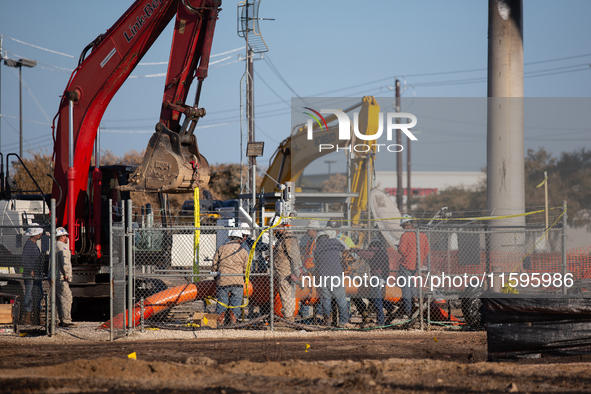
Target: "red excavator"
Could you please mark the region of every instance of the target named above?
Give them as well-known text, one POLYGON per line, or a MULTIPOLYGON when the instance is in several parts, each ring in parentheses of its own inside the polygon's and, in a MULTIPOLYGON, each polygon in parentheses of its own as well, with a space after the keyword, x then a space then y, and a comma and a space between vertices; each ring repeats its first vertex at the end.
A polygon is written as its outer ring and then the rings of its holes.
POLYGON ((58 113, 54 119, 54 185, 51 196, 56 199, 58 225, 68 228, 72 253, 75 257, 77 245, 93 245, 93 252, 84 254, 86 262, 96 262, 101 259, 103 252, 101 245, 101 197, 121 199, 121 192, 126 193, 130 191, 172 193, 193 191, 194 187, 206 185, 209 179, 208 161, 200 154, 194 132, 197 121, 206 114, 198 105, 202 82, 206 77, 215 26, 222 0, 137 0, 107 32, 100 35, 84 49, 62 97, 58 113), (101 187, 102 175, 100 168, 96 167, 89 177, 90 162, 99 124, 110 101, 175 14, 174 32, 159 121, 150 140, 142 163, 129 177, 110 175, 118 181, 101 187), (195 104, 191 106, 186 104, 189 89, 195 77, 198 82, 195 104), (93 192, 87 194, 87 186, 93 183, 93 192), (88 199, 92 200, 93 210, 89 209, 88 199), (113 185, 119 184, 118 190, 113 185))

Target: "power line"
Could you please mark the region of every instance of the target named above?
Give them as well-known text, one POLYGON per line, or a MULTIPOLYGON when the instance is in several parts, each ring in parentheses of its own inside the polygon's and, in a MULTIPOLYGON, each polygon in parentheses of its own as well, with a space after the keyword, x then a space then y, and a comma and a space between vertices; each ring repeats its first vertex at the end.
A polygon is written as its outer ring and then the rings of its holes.
POLYGON ((5 37, 13 41, 38 49, 52 53, 71 58, 74 58, 74 56, 60 52, 41 47, 33 44, 27 43, 23 41, 4 35, 2 36, 5 37))
POLYGON ((301 98, 299 94, 293 89, 281 74, 277 68, 272 61, 269 55, 267 54, 264 59, 265 59, 267 64, 269 67, 276 75, 288 88, 296 97, 301 98))

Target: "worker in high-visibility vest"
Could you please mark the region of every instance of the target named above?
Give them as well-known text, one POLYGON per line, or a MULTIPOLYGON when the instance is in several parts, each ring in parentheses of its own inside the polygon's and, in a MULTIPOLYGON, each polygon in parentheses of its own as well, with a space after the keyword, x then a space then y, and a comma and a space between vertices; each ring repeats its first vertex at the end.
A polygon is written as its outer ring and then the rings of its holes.
MULTIPOLYGON (((308 239, 305 246, 303 250, 303 263, 304 267, 308 270, 314 268, 314 252, 316 245, 316 240, 318 232, 321 227, 317 220, 310 220, 307 225, 307 237, 308 239)), ((302 300, 299 310, 298 315, 305 318, 309 316, 309 305, 306 304, 306 300, 302 300)), ((321 303, 317 307, 321 309, 321 303)), ((321 314, 321 310, 317 312, 321 314)))

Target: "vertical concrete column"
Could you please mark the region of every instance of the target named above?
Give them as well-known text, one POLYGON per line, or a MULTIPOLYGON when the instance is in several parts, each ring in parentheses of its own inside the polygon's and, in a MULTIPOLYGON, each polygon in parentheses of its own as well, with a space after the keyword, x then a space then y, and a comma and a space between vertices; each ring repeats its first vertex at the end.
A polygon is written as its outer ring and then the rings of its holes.
MULTIPOLYGON (((522 0, 489 0, 488 90, 487 139, 487 207, 489 211, 494 211, 494 215, 510 215, 525 212, 524 152, 523 73, 523 7, 522 0)), ((525 236, 522 230, 513 234, 493 234, 491 238, 491 270, 497 272, 512 270, 510 266, 516 259, 516 254, 523 252, 525 236)), ((520 226, 525 224, 524 217, 495 220, 490 226, 520 226)))

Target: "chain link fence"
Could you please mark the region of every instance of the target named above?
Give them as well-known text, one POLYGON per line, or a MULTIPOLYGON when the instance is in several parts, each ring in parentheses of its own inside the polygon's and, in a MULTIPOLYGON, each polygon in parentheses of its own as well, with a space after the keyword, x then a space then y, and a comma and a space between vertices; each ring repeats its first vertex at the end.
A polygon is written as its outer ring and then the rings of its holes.
POLYGON ((120 329, 145 329, 151 327, 191 330, 230 328, 273 329, 282 326, 309 330, 332 329, 418 328, 483 329, 481 307, 482 297, 551 297, 562 294, 585 294, 591 273, 591 252, 583 249, 567 255, 563 222, 557 221, 550 227, 530 222, 522 226, 495 226, 492 222, 424 221, 416 220, 411 228, 395 230, 350 226, 326 227, 326 220, 306 218, 307 226, 253 228, 227 218, 218 220, 219 226, 194 226, 184 214, 181 221, 169 213, 166 224, 147 210, 129 206, 127 227, 113 228, 113 244, 120 245, 119 256, 125 255, 126 269, 119 271, 133 274, 127 290, 114 293, 113 323, 120 329))
MULTIPOLYGON (((28 225, 18 225, 5 221, 0 227, 0 332, 18 332, 24 325, 27 329, 48 331, 50 307, 49 296, 50 292, 49 269, 49 228, 35 222, 28 225), (39 241, 32 241, 27 230, 32 227, 41 235, 39 241), (38 253, 33 255, 25 250, 35 244, 38 249, 38 253)), ((42 218, 35 218, 43 224, 42 218)))

